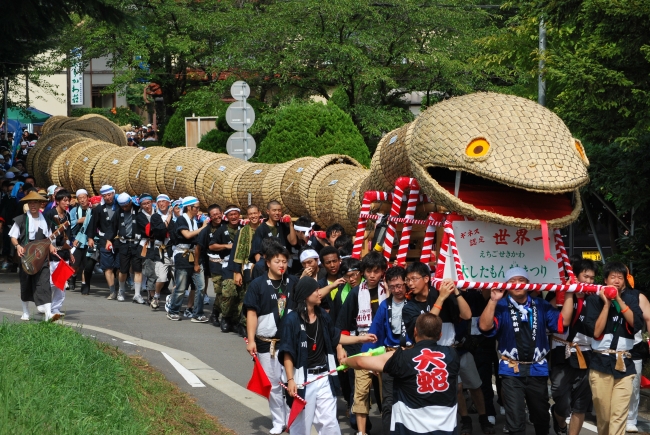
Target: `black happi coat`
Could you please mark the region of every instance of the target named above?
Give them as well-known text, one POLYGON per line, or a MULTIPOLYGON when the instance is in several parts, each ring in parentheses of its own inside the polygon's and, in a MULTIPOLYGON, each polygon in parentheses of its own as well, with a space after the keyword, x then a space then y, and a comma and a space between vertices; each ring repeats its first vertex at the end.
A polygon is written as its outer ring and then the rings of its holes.
MULTIPOLYGON (((621 351, 630 351, 634 345, 634 334, 642 329, 644 321, 642 312, 639 306, 638 290, 627 288, 621 294, 621 298, 633 313, 634 325, 629 325, 623 315, 619 313, 611 302, 605 327, 600 337, 594 337, 595 324, 603 308, 604 303, 598 294, 586 297, 586 313, 584 323, 586 333, 593 338, 592 347, 593 351, 610 349, 621 351)), ((626 372, 615 370, 616 358, 615 354, 603 354, 594 351, 591 356, 590 369, 612 375, 616 380, 637 373, 632 358, 624 358, 626 372)))
MULTIPOLYGON (((147 245, 147 251, 144 257, 156 261, 161 261, 160 250, 155 246, 156 242, 163 243, 167 235, 167 227, 160 214, 154 212, 149 219, 142 209, 140 210, 135 219, 134 233, 139 234, 147 245)), ((142 242, 140 252, 144 246, 142 242)))
POLYGON ((112 240, 117 234, 117 219, 120 208, 115 200, 112 205, 104 204, 94 208, 92 212, 92 223, 91 221, 92 228, 97 230, 100 238, 100 246, 104 249, 106 240, 112 240))
MULTIPOLYGON (((251 310, 256 312, 258 319, 258 324, 256 334, 269 338, 280 338, 281 328, 283 320, 289 312, 295 309, 295 303, 293 299, 293 292, 298 280, 293 276, 289 275, 285 275, 282 280, 283 293, 286 297, 284 313, 284 317, 280 317, 278 302, 279 292, 274 289, 267 274, 253 280, 249 285, 244 298, 243 307, 244 312, 251 310)), ((270 352, 270 343, 260 340, 256 338, 256 344, 259 353, 266 353, 270 352)))
POLYGON ((460 358, 453 347, 439 345, 433 340, 421 340, 409 349, 398 348, 384 366, 383 372, 394 377, 393 407, 392 405, 394 429, 390 434, 405 435, 456 435, 457 379, 460 367, 460 358))
MULTIPOLYGON (((62 220, 58 220, 58 212, 54 206, 53 208, 44 212, 43 215, 51 232, 54 232, 59 226, 65 222, 70 222, 70 216, 67 210, 64 212, 64 216, 62 220)), ((63 247, 66 243, 72 246, 72 240, 71 227, 69 224, 60 235, 54 240, 54 244, 58 247, 63 247)), ((70 249, 59 249, 57 253, 63 260, 68 261, 70 260, 70 249)), ((60 258, 50 253, 49 258, 50 261, 58 262, 60 258)))
MULTIPOLYGON (((297 385, 304 383, 307 379, 308 359, 308 353, 306 327, 305 322, 295 310, 284 316, 281 331, 281 339, 279 346, 278 361, 283 362, 285 353, 290 355, 293 361, 295 370, 293 377, 297 385)), ((333 370, 337 367, 335 359, 335 351, 336 347, 339 343, 341 331, 335 327, 327 312, 319 307, 315 307, 315 312, 321 325, 323 326, 323 333, 325 349, 327 356, 328 370, 333 370)), ((337 374, 335 371, 334 374, 329 375, 330 386, 334 397, 338 396, 340 386, 337 374)), ((298 388, 298 394, 305 399, 305 388, 298 388)))

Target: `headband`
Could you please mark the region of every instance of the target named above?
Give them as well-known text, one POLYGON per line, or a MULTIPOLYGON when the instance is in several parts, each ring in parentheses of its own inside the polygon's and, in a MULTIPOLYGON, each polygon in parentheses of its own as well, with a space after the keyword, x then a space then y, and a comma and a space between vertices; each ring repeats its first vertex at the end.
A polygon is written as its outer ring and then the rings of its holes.
POLYGON ((306 233, 310 231, 311 231, 311 227, 307 227, 296 225, 294 225, 294 229, 297 231, 301 232, 306 233))
POLYGON ((318 253, 315 250, 311 249, 305 249, 300 255, 300 261, 301 263, 308 259, 315 258, 313 259, 318 259, 319 257, 318 253))
POLYGON ((182 202, 182 206, 185 207, 194 205, 199 204, 199 200, 197 198, 190 196, 186 197, 185 197, 182 202))
POLYGON ((111 193, 115 193, 115 189, 111 186, 109 185, 105 185, 100 188, 100 193, 101 195, 105 195, 111 193))
POLYGON ((226 215, 231 212, 234 211, 240 212, 241 214, 241 210, 240 209, 236 207, 233 207, 228 209, 222 214, 226 215))
POLYGON ((88 194, 87 190, 83 189, 80 189, 76 191, 76 196, 79 197, 81 195, 88 195, 88 194))
POLYGON ((156 199, 156 202, 162 201, 162 200, 166 201, 171 202, 169 196, 165 194, 159 194, 156 199))
POLYGON ((138 197, 140 203, 143 201, 148 199, 149 200, 153 201, 153 197, 149 194, 148 193, 144 193, 140 195, 139 198, 138 197))
POLYGON ((127 193, 123 192, 124 193, 119 194, 117 198, 117 201, 120 206, 126 205, 130 203, 131 203, 132 199, 131 198, 127 193))

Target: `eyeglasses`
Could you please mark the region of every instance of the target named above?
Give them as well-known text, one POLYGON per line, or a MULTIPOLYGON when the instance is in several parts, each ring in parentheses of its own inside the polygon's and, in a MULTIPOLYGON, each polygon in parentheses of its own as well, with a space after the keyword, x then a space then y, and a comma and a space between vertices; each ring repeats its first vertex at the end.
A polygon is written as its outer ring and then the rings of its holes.
POLYGON ((345 276, 346 278, 351 279, 356 277, 359 276, 360 271, 351 271, 353 272, 348 272, 345 276))
POLYGON ((403 284, 396 284, 394 285, 389 285, 388 287, 389 291, 400 290, 398 289, 402 289, 406 286, 403 284))
POLYGON ((423 278, 422 276, 418 276, 416 277, 406 278, 405 281, 405 283, 415 282, 423 278))

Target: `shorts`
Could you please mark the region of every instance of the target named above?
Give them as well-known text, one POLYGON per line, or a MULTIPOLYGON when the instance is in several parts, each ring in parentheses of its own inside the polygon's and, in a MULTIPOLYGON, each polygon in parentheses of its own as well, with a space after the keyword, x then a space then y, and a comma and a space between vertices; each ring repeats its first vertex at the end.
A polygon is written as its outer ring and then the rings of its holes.
POLYGON ((473 390, 481 387, 482 383, 475 362, 474 358, 471 353, 467 352, 460 357, 460 368, 458 378, 458 384, 462 383, 463 388, 473 390))
POLYGON ((140 255, 140 246, 137 244, 128 242, 124 243, 118 242, 114 247, 117 247, 119 260, 119 267, 120 273, 124 274, 129 273, 132 266, 134 273, 140 273, 142 270, 142 258, 140 255))
POLYGON ((157 278, 157 282, 164 283, 169 281, 169 274, 172 270, 172 266, 171 261, 167 256, 163 256, 163 261, 155 261, 155 271, 157 278))
POLYGON ((553 364, 551 368, 550 378, 551 382, 551 395, 556 403, 555 408, 555 412, 561 416, 568 417, 571 413, 584 414, 592 400, 592 394, 589 379, 589 370, 576 368, 572 366, 568 362, 561 364, 553 364))
POLYGON ((370 392, 372 385, 372 374, 367 370, 354 370, 355 378, 354 397, 352 409, 352 412, 356 414, 369 414, 370 408, 370 392))
POLYGON ((153 260, 146 258, 142 258, 142 269, 143 277, 147 277, 146 284, 146 291, 154 291, 155 289, 156 278, 155 265, 153 260))
POLYGON ((102 247, 99 251, 100 255, 100 259, 99 263, 101 269, 105 271, 114 269, 118 269, 120 265, 119 262, 118 255, 111 250, 107 250, 102 247))

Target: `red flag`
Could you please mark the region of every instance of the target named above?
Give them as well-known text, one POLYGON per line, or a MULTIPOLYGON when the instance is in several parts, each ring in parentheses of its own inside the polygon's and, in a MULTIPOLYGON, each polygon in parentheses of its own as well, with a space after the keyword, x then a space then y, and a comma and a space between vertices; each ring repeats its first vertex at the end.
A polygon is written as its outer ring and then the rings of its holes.
POLYGON ((644 376, 641 377, 640 388, 650 388, 650 380, 644 376))
POLYGON ((247 389, 268 399, 269 399, 270 394, 272 386, 261 364, 256 356, 254 356, 254 367, 251 378, 248 383, 247 389))
POLYGON ((289 432, 289 429, 292 424, 300 413, 302 412, 306 405, 306 401, 302 397, 298 396, 294 396, 292 405, 286 428, 286 432, 289 432))
POLYGON ((75 273, 74 269, 68 265, 65 261, 62 260, 58 262, 58 265, 52 274, 51 279, 53 284, 62 291, 65 289, 65 284, 68 279, 75 273))

